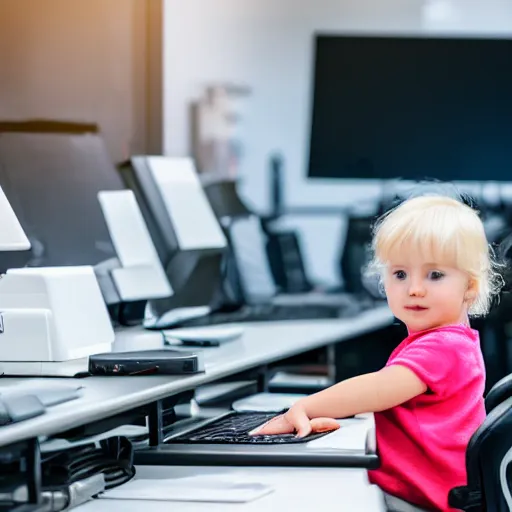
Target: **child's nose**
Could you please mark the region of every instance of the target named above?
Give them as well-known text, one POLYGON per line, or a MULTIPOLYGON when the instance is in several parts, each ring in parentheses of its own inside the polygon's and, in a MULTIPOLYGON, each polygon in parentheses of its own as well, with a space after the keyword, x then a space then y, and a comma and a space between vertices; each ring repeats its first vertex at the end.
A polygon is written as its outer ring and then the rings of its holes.
POLYGON ((414 280, 411 280, 409 288, 409 295, 412 297, 423 297, 425 294, 425 288, 422 281, 418 279, 414 280))

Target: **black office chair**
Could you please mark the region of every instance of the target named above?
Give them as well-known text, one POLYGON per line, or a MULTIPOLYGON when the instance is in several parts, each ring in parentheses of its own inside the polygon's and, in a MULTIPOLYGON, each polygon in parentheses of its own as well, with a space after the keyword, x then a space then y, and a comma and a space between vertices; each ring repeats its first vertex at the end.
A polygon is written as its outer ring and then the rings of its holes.
POLYGON ((508 398, 512 396, 512 374, 509 374, 497 382, 491 389, 487 395, 485 399, 485 406, 487 414, 488 414, 497 406, 501 403, 508 398))
POLYGON ((372 227, 374 220, 374 216, 349 215, 347 219, 346 233, 344 242, 341 253, 340 264, 341 277, 344 283, 344 291, 351 293, 360 297, 368 297, 368 290, 364 278, 364 273, 370 257, 369 249, 372 238, 372 227))
POLYGON ((502 392, 505 388, 503 383, 495 392, 485 407, 497 404, 492 408, 481 426, 472 437, 468 446, 466 454, 467 485, 454 488, 449 493, 448 499, 450 506, 468 512, 509 512, 512 508, 511 482, 512 471, 509 467, 512 460, 512 397, 509 396, 500 402, 499 397, 505 396, 502 392))

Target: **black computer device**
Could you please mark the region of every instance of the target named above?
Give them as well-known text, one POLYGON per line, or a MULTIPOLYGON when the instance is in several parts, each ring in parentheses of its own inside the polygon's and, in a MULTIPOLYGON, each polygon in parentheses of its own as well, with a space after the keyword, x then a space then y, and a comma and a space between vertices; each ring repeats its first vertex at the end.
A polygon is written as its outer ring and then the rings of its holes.
POLYGON ((172 444, 279 444, 302 443, 323 437, 327 433, 316 433, 303 437, 298 437, 293 433, 277 435, 249 435, 252 430, 275 417, 277 413, 255 412, 241 412, 233 411, 214 419, 210 420, 199 426, 195 426, 167 438, 165 443, 172 444))
POLYGON ((198 373, 204 371, 204 365, 202 354, 198 353, 168 349, 162 349, 158 350, 152 350, 117 352, 113 352, 93 355, 89 357, 89 372, 91 375, 114 376, 133 376, 156 375, 178 375, 198 373))
POLYGON ((414 35, 357 33, 347 34, 326 34, 315 35, 313 85, 308 172, 308 178, 392 180, 399 178, 415 181, 431 178, 447 181, 509 181, 512 162, 512 94, 512 69, 508 64, 512 50, 512 39, 507 35, 422 34, 414 35))

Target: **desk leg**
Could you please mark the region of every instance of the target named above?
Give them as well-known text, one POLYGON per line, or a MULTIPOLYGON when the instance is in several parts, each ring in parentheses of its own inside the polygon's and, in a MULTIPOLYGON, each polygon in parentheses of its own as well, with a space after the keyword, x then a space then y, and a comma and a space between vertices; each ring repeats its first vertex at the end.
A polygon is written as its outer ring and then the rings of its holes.
POLYGON ((163 441, 163 412, 162 401, 158 400, 150 405, 149 413, 148 417, 149 437, 149 446, 159 446, 163 441))
POLYGON ((257 391, 261 393, 266 392, 268 391, 271 375, 269 371, 269 369, 267 365, 265 365, 260 368, 258 372, 257 385, 257 391))
POLYGON ((334 344, 326 346, 327 372, 328 370, 328 383, 336 383, 336 349, 334 344))
POLYGON ((27 455, 26 459, 27 465, 27 472, 28 482, 27 486, 28 492, 28 502, 32 504, 39 504, 41 499, 42 486, 41 463, 40 449, 38 439, 31 439, 27 444, 27 455))

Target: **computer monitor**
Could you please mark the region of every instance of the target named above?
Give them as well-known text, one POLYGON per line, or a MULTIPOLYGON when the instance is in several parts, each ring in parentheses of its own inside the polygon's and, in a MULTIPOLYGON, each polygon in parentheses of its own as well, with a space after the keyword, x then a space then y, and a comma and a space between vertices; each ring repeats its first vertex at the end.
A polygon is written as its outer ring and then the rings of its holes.
MULTIPOLYGON (((112 205, 109 193, 124 188, 123 182, 109 156, 103 141, 95 126, 75 123, 47 122, 0 123, 0 185, 8 196, 13 208, 31 243, 31 251, 0 254, 0 272, 25 266, 42 267, 88 265, 93 266, 104 298, 114 323, 140 323, 143 318, 147 298, 164 295, 166 289, 173 293, 167 283, 150 282, 145 274, 148 269, 133 269, 133 261, 117 251, 126 247, 126 237, 119 236, 119 204, 112 205), (111 239, 117 235, 117 248, 111 239), (143 280, 145 286, 134 286, 143 280)), ((142 234, 131 220, 131 237, 133 241, 142 234)), ((137 247, 139 256, 142 242, 139 238, 137 247)), ((148 271, 154 274, 154 267, 148 271)))
POLYGON ((201 182, 209 202, 215 214, 219 220, 248 215, 252 212, 241 199, 237 189, 237 182, 235 179, 222 177, 206 177, 201 176, 201 182))
POLYGON ((111 278, 121 302, 134 302, 143 299, 171 297, 173 292, 165 274, 139 207, 132 190, 100 191, 98 197, 119 262, 118 267, 111 270, 111 278))
POLYGON ((495 37, 370 35, 366 34, 336 35, 321 34, 316 36, 308 178, 332 178, 388 180, 398 178, 415 181, 430 178, 446 181, 510 181, 512 175, 512 67, 507 64, 512 54, 512 39, 495 37))
POLYGON ((229 238, 236 267, 244 302, 250 304, 268 304, 277 295, 278 290, 273 277, 265 248, 266 242, 259 218, 255 215, 247 215, 233 220, 229 227, 229 238))
POLYGON ((95 265, 116 256, 98 200, 98 191, 123 188, 123 183, 110 160, 102 139, 97 133, 84 131, 79 133, 57 132, 34 133, 30 124, 20 123, 15 127, 10 123, 0 126, 0 183, 31 244, 31 250, 25 252, 1 253, 0 258, 0 272, 4 272, 9 268, 17 268, 27 266, 39 267, 81 265, 95 265))
POLYGON ((202 187, 192 159, 139 155, 122 164, 120 170, 125 182, 134 192, 141 209, 161 262, 174 291, 174 296, 164 299, 151 301, 152 311, 156 320, 172 311, 177 309, 210 307, 219 293, 222 275, 222 262, 226 247, 226 240, 223 232, 202 187))

